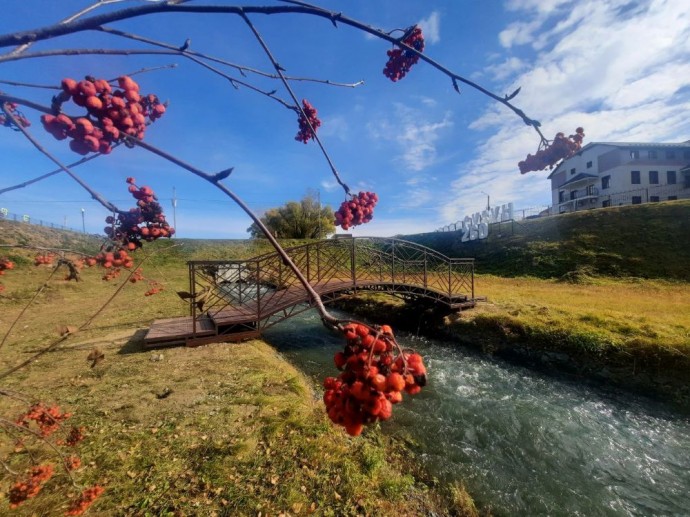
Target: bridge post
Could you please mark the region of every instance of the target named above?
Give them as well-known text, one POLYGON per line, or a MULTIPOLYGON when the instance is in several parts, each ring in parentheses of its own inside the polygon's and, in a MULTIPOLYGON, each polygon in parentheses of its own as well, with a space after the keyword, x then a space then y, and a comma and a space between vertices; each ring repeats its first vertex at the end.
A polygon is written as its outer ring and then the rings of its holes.
POLYGON ((395 241, 392 242, 391 264, 391 282, 394 283, 395 279, 395 241))
POLYGON ((261 272, 260 263, 258 260, 256 264, 257 270, 257 283, 256 281, 257 289, 257 294, 256 298, 257 304, 257 318, 256 322, 257 330, 259 330, 259 326, 261 311, 261 272))
POLYGON ((192 325, 193 337, 197 336, 196 335, 196 304, 194 300, 195 290, 196 285, 195 276, 195 267, 193 263, 188 263, 189 273, 190 287, 189 291, 192 296, 190 299, 190 314, 192 318, 192 325))
POLYGON ((316 256, 317 262, 317 283, 320 282, 321 278, 320 256, 320 244, 317 244, 317 258, 316 256))
POLYGON ((451 280, 452 268, 452 259, 448 264, 448 294, 450 300, 452 296, 451 280))
POLYGON ((311 283, 310 272, 310 254, 309 249, 310 251, 311 244, 308 244, 306 248, 306 275, 307 281, 311 283))
POLYGON ((351 266, 351 276, 354 287, 356 287, 357 286, 355 266, 355 239, 354 236, 351 240, 351 250, 350 254, 351 266))

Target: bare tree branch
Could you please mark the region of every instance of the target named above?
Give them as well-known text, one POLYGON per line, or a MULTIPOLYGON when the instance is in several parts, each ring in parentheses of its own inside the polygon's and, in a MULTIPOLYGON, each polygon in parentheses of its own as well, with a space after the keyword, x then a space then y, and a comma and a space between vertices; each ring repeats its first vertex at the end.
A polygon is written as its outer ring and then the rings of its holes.
MULTIPOLYGON (((115 205, 105 199, 65 165, 42 146, 30 133, 27 129, 23 127, 11 111, 6 108, 5 101, 2 104, 2 110, 9 119, 11 119, 28 140, 33 144, 36 149, 47 157, 57 165, 89 193, 93 199, 97 201, 111 212, 115 212, 119 213, 120 211, 115 205)), ((2 101, 2 95, 0 95, 0 101, 2 101)))
MULTIPOLYGON (((279 76, 262 71, 254 68, 241 65, 213 56, 199 52, 158 41, 153 40, 140 35, 133 34, 112 28, 103 26, 96 29, 95 30, 142 42, 168 49, 183 52, 186 57, 192 56, 221 64, 236 69, 244 76, 246 72, 273 79, 279 79, 279 76)), ((355 88, 364 84, 363 80, 352 83, 346 83, 313 78, 297 77, 287 76, 287 80, 294 81, 311 82, 320 83, 332 86, 351 88, 355 88)))
POLYGON ((275 59, 267 45, 258 31, 246 15, 242 13, 242 18, 249 27, 267 56, 273 65, 284 86, 289 93, 295 104, 296 109, 306 122, 310 128, 312 137, 318 144, 337 182, 345 190, 346 194, 350 195, 350 189, 342 180, 332 160, 305 113, 301 104, 290 86, 288 81, 283 73, 283 69, 275 59))

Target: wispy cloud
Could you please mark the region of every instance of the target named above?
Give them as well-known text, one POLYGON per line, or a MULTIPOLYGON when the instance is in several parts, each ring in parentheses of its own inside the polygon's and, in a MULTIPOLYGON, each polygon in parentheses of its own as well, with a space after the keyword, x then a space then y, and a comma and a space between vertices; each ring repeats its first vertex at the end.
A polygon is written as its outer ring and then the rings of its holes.
POLYGON ((430 120, 428 115, 420 110, 397 103, 394 108, 392 117, 382 118, 375 124, 369 124, 368 129, 373 138, 394 142, 399 150, 400 161, 408 171, 419 172, 425 170, 437 161, 437 150, 436 145, 444 130, 451 128, 453 124, 449 114, 444 115, 442 120, 430 120))
MULTIPOLYGON (((690 13, 684 0, 648 0, 632 4, 627 0, 596 1, 582 0, 574 7, 563 0, 511 0, 506 7, 530 20, 511 23, 499 36, 499 41, 506 49, 522 46, 520 59, 508 59, 489 70, 497 81, 512 79, 505 91, 521 86, 523 90, 513 103, 540 121, 546 137, 551 139, 557 131, 572 132, 578 126, 584 126, 587 136, 585 141, 682 141, 690 138, 690 122, 686 115, 690 107, 690 13)), ((529 152, 534 152, 538 141, 535 135, 502 107, 494 105, 470 125, 472 129, 491 132, 472 159, 457 169, 452 198, 439 209, 449 223, 485 203, 484 190, 499 202, 513 201, 518 205, 527 206, 550 202, 550 187, 545 173, 518 174, 516 163, 529 152)))
POLYGON ((432 44, 440 43, 440 13, 437 11, 433 11, 428 17, 423 19, 418 22, 424 36, 425 43, 432 44))

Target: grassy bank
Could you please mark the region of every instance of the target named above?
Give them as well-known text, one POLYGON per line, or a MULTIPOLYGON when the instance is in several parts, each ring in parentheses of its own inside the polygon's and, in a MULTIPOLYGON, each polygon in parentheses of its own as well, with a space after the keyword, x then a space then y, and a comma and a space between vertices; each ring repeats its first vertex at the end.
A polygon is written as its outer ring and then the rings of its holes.
POLYGON ((592 210, 492 226, 487 240, 461 243, 462 232, 443 232, 406 236, 405 238, 432 248, 452 257, 475 257, 479 272, 501 276, 532 276, 542 278, 558 278, 569 275, 586 273, 601 276, 654 278, 690 281, 690 200, 675 201, 592 210))
POLYGON ((657 280, 592 278, 575 283, 526 277, 506 278, 479 274, 476 278, 476 293, 488 298, 474 309, 451 315, 379 295, 367 295, 343 304, 343 308, 374 319, 385 318, 414 332, 431 332, 492 354, 519 359, 532 359, 550 369, 601 378, 607 382, 657 395, 690 408, 690 283, 657 280))
MULTIPOLYGON (((142 350, 143 331, 154 318, 184 315, 187 307, 174 292, 187 287, 185 259, 209 257, 199 248, 181 246, 155 255, 144 267, 145 276, 163 283, 165 291, 146 298, 147 283, 127 284, 106 310, 59 347, 1 382, 3 388, 27 394, 33 400, 56 403, 75 414, 67 423, 86 427, 86 439, 78 449, 82 462, 75 479, 86 487, 98 482, 107 489, 89 513, 93 515, 415 515, 436 514, 477 515, 470 498, 460 487, 438 487, 418 468, 406 449, 374 428, 355 440, 327 421, 318 389, 263 341, 150 351, 142 350), (96 347, 105 354, 104 360, 92 368, 86 356, 96 347)), ((40 284, 46 286, 16 327, 2 351, 0 366, 3 370, 22 361, 57 337, 60 325, 81 326, 115 291, 119 282, 102 283, 100 270, 84 270, 82 283, 64 282, 62 272, 48 281, 50 268, 29 266, 33 253, 16 249, 10 254, 22 265, 1 277, 6 289, 0 296, 0 336, 5 332, 40 284)), ((45 485, 43 493, 19 508, 17 515, 63 515, 68 503, 67 495, 77 492, 64 473, 59 473, 45 485)), ((5 437, 0 442, 0 457, 10 469, 21 469, 29 463, 26 453, 5 437)), ((7 512, 7 491, 14 478, 3 469, 0 477, 0 513, 7 512)), ((22 403, 3 397, 2 416, 12 419, 21 412, 22 403)), ((254 243, 244 243, 236 253, 255 252, 254 243)), ((38 463, 51 454, 47 448, 36 454, 38 463)), ((227 257, 224 246, 214 242, 216 253, 227 257)), ((172 242, 156 243, 162 249, 172 242)))

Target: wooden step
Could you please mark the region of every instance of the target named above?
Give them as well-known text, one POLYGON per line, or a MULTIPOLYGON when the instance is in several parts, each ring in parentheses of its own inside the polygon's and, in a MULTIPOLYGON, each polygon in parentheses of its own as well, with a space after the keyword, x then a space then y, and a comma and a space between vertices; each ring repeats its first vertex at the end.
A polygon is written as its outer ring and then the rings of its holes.
POLYGON ((216 328, 212 320, 205 316, 198 318, 196 322, 196 333, 194 333, 194 322, 191 316, 183 317, 155 320, 149 329, 144 339, 144 343, 146 347, 153 346, 160 346, 168 344, 184 344, 188 338, 197 337, 206 337, 216 334, 216 328))

